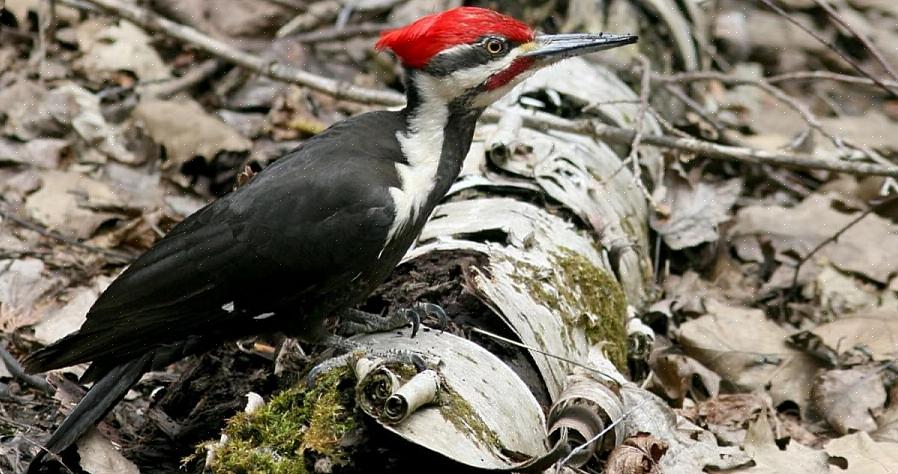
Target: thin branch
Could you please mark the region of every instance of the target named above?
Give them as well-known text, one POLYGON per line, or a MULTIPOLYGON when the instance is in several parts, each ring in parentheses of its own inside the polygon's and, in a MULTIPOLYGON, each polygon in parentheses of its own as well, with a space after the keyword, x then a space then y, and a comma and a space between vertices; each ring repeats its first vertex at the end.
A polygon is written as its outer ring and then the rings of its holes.
POLYGON ((812 258, 819 251, 829 244, 835 242, 846 232, 855 225, 872 213, 898 200, 898 194, 895 194, 871 206, 857 217, 848 223, 831 236, 823 241, 815 247, 806 255, 801 257, 795 268, 790 288, 796 290, 797 286, 800 270, 804 264, 812 258))
POLYGON ((127 253, 98 247, 86 244, 75 238, 63 235, 45 228, 43 226, 20 217, 0 206, 0 218, 6 219, 24 228, 34 231, 41 235, 75 247, 104 255, 126 263, 133 261, 135 257, 127 253))
POLYGON ((43 79, 46 73, 46 58, 49 47, 53 40, 55 33, 55 0, 39 0, 37 7, 38 13, 38 39, 37 46, 29 59, 30 65, 38 71, 38 75, 43 79))
POLYGON ((803 103, 762 79, 751 79, 738 77, 714 71, 702 71, 700 72, 692 72, 680 73, 667 76, 659 75, 655 76, 658 81, 664 83, 682 83, 713 80, 732 86, 744 85, 755 87, 797 112, 809 126, 826 137, 838 148, 843 148, 845 144, 844 140, 827 132, 812 111, 803 103))
POLYGON ((889 62, 884 58, 879 50, 872 43, 867 36, 859 32, 854 28, 825 0, 814 0, 814 2, 824 10, 830 18, 834 22, 841 26, 855 36, 866 48, 874 57, 877 61, 892 78, 894 80, 898 80, 898 74, 889 62))
POLYGON ((770 0, 758 0, 772 10, 811 36, 816 40, 834 52, 861 74, 869 78, 886 92, 893 96, 898 96, 895 89, 888 86, 879 78, 865 70, 859 63, 849 56, 840 51, 837 47, 802 24, 777 5, 770 0))
MULTIPOLYGON (((405 102, 404 96, 396 92, 359 87, 343 82, 313 74, 298 68, 276 61, 269 61, 238 49, 224 42, 206 35, 191 27, 177 23, 136 5, 122 0, 87 0, 87 2, 96 5, 107 12, 126 19, 147 30, 161 32, 213 55, 250 70, 257 72, 274 79, 297 84, 328 94, 336 98, 370 104, 401 105, 405 102)), ((60 0, 68 4, 70 0, 60 0)))
MULTIPOLYGON (((644 144, 683 151, 715 159, 732 160, 791 168, 824 170, 855 175, 868 175, 898 177, 898 166, 888 166, 884 165, 823 158, 805 154, 769 151, 743 147, 721 145, 694 138, 685 138, 646 134, 642 140, 644 144)), ((522 115, 525 125, 546 131, 555 130, 590 135, 614 144, 627 145, 631 143, 635 135, 634 131, 607 125, 598 121, 578 120, 573 122, 544 112, 530 111, 522 115)), ((483 116, 489 120, 498 120, 499 114, 489 113, 483 116)))
MULTIPOLYGON (((865 85, 870 86, 877 87, 877 84, 872 80, 867 78, 838 73, 827 71, 796 71, 798 72, 784 73, 766 78, 766 81, 771 84, 789 81, 820 80, 827 80, 851 84, 865 85)), ((890 87, 898 89, 898 82, 885 80, 883 83, 890 87)))
POLYGON ((652 76, 651 65, 647 57, 643 55, 639 55, 639 59, 643 70, 641 81, 640 96, 640 103, 637 114, 636 130, 633 139, 630 144, 630 151, 627 159, 622 163, 623 168, 629 161, 632 165, 633 178, 636 185, 653 208, 657 209, 658 207, 642 180, 641 169, 639 162, 639 150, 645 130, 645 118, 649 110, 649 99, 651 91, 651 78, 652 76))
POLYGON ((356 38, 364 36, 375 36, 394 27, 385 25, 375 24, 362 24, 358 25, 349 25, 343 28, 337 28, 333 27, 314 31, 289 35, 290 39, 302 44, 311 44, 334 41, 339 41, 356 38))
POLYGON ((50 384, 42 377, 27 374, 24 369, 18 361, 6 348, 3 344, 0 344, 0 358, 7 369, 14 378, 21 381, 26 384, 39 389, 47 393, 51 394, 55 391, 50 384))
POLYGON ((168 99, 176 95, 182 91, 190 88, 204 81, 216 73, 222 67, 222 62, 217 59, 209 59, 186 72, 183 76, 168 80, 149 82, 137 86, 138 93, 142 96, 155 97, 163 99, 168 99))

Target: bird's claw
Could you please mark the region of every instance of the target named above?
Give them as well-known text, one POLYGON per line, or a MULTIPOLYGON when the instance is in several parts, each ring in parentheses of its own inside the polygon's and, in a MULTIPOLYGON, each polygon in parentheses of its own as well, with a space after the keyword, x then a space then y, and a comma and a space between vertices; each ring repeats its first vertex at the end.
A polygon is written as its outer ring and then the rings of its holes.
POLYGON ((411 307, 403 310, 407 319, 411 322, 413 327, 411 336, 413 339, 416 335, 420 326, 422 312, 426 315, 436 317, 439 321, 439 326, 441 333, 448 325, 448 318, 447 314, 443 308, 437 304, 417 302, 411 307))
POLYGON ((310 388, 314 387, 319 376, 329 372, 339 367, 347 365, 356 361, 361 357, 374 358, 382 359, 389 363, 413 365, 417 373, 421 373, 428 368, 427 362, 420 354, 407 350, 393 349, 379 350, 369 349, 362 347, 356 347, 351 351, 326 360, 313 367, 305 377, 305 385, 310 388))

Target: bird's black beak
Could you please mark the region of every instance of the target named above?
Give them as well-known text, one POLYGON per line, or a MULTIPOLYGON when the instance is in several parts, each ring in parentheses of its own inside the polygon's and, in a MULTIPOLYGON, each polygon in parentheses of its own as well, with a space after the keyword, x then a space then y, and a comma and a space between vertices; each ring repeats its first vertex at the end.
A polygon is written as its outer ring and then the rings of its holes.
POLYGON ((576 33, 574 34, 540 35, 534 39, 534 48, 521 56, 548 62, 554 62, 562 59, 589 53, 606 50, 635 43, 639 36, 626 34, 621 35, 605 33, 576 33))

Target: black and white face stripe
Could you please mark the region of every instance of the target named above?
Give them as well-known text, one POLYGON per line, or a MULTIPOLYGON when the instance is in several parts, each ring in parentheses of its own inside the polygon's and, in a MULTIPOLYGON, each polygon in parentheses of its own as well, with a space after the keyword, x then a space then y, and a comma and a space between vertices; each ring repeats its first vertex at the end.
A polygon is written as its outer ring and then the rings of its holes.
POLYGON ((445 77, 457 71, 481 66, 507 55, 511 50, 520 45, 520 43, 512 42, 503 37, 490 35, 482 37, 475 43, 455 46, 444 51, 433 57, 423 71, 435 77, 445 77))

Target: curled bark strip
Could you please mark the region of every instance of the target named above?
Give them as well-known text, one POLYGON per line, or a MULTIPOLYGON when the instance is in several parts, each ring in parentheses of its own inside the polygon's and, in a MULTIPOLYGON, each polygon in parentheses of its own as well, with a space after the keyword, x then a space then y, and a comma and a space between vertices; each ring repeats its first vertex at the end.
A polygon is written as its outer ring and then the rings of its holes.
POLYGON ((426 370, 411 378, 408 382, 397 389, 386 401, 380 418, 382 422, 394 424, 400 423, 422 406, 432 403, 438 399, 441 385, 439 374, 432 370, 426 370))
POLYGON ((380 418, 384 412, 384 408, 387 401, 399 387, 401 383, 400 378, 391 370, 384 365, 383 361, 362 358, 355 364, 355 372, 358 381, 356 387, 356 397, 358 405, 366 414, 375 418, 380 418))

